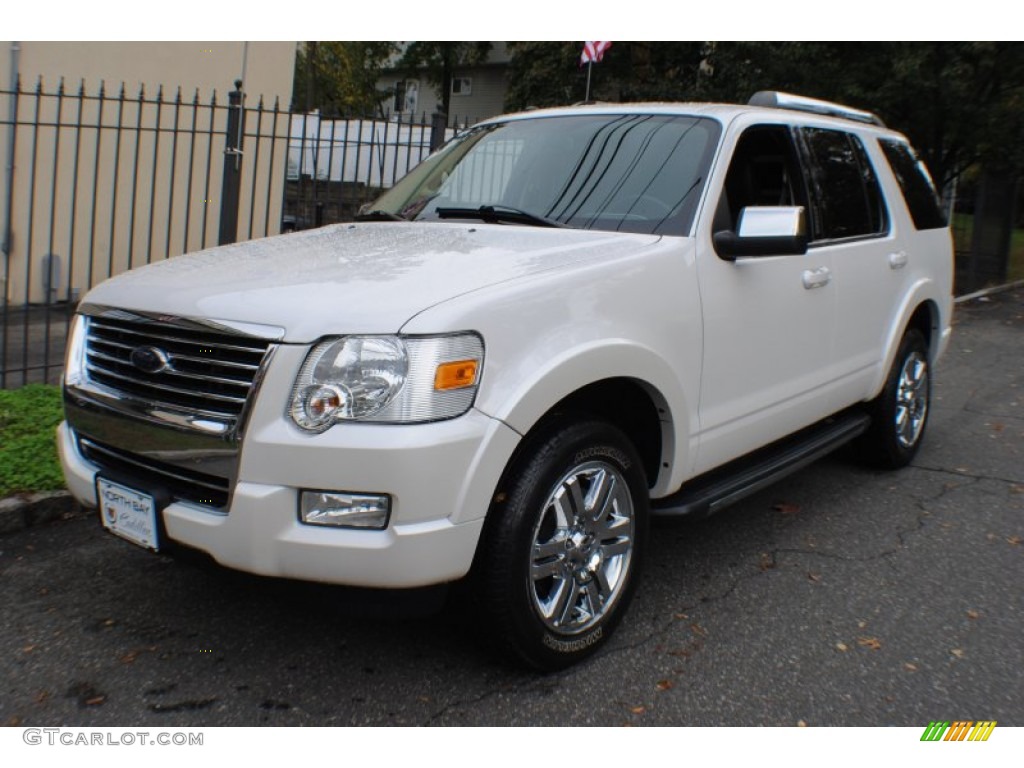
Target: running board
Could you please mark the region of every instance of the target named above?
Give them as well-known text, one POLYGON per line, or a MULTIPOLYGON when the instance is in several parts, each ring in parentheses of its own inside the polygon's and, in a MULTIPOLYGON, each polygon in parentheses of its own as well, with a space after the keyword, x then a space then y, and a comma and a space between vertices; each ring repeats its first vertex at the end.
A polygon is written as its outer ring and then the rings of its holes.
POLYGON ((854 410, 842 413, 729 463, 691 481, 671 496, 651 500, 651 514, 663 516, 702 518, 746 497, 817 460, 864 433, 870 425, 870 417, 862 412, 854 410))

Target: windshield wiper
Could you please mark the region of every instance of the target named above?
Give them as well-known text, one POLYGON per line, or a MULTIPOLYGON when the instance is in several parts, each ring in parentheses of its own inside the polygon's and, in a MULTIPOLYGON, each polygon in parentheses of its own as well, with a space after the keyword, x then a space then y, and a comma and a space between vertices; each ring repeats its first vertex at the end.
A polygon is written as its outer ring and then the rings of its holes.
POLYGON ((468 218, 479 219, 488 223, 513 222, 547 227, 566 228, 565 224, 533 213, 509 206, 501 205, 484 205, 477 208, 447 207, 438 207, 435 212, 440 219, 457 218, 468 218))
POLYGON ((378 209, 363 212, 356 215, 355 218, 356 221, 409 221, 405 217, 388 211, 378 209))

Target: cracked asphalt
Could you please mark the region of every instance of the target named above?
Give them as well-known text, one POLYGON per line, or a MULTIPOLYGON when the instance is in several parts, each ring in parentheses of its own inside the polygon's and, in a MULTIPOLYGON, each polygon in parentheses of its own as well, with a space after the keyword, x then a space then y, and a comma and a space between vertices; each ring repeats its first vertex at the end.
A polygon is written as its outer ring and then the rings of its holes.
POLYGON ((630 613, 607 649, 589 662, 560 674, 541 676, 502 666, 474 640, 473 619, 456 599, 440 610, 444 591, 384 593, 264 580, 194 562, 149 554, 104 533, 93 518, 56 523, 0 537, 0 723, 11 725, 136 725, 154 727, 213 725, 891 725, 923 727, 932 719, 993 719, 1001 725, 1024 725, 1022 566, 1024 555, 1024 289, 958 305, 953 343, 939 370, 925 445, 912 466, 895 474, 866 470, 840 456, 827 458, 705 522, 656 521, 647 571, 630 613))

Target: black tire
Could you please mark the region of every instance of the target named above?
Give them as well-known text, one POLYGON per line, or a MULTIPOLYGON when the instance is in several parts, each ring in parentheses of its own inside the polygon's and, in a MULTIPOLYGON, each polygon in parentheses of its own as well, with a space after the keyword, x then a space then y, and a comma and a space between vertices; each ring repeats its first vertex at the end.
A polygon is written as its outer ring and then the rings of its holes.
POLYGON ((896 469, 908 465, 916 454, 923 439, 930 409, 931 391, 931 375, 928 360, 928 347, 921 332, 910 328, 902 338, 894 362, 882 391, 876 399, 869 404, 869 412, 872 418, 871 426, 861 439, 859 446, 862 459, 872 466, 887 469, 896 469))
POLYGON ((634 447, 619 430, 599 420, 555 424, 530 441, 511 467, 489 511, 475 566, 478 605, 485 615, 487 632, 494 648, 535 668, 548 671, 565 668, 593 654, 608 640, 631 601, 646 545, 648 521, 648 496, 645 475, 634 447))

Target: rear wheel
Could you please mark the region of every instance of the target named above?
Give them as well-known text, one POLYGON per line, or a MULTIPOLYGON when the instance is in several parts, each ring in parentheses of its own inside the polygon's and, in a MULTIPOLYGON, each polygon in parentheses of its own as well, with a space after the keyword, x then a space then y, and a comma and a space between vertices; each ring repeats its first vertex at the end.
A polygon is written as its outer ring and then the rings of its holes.
POLYGON ((873 422, 861 442, 862 454, 867 462, 878 467, 895 469, 909 464, 918 450, 923 439, 930 409, 931 381, 927 344, 921 332, 910 328, 902 339, 892 368, 883 390, 869 407, 873 422))
POLYGON ((551 671, 584 659, 606 642, 631 601, 646 540, 648 511, 647 488, 640 462, 632 445, 620 431, 602 422, 590 421, 553 427, 533 443, 533 448, 514 465, 488 517, 477 565, 480 592, 493 640, 507 652, 535 667, 551 671))

